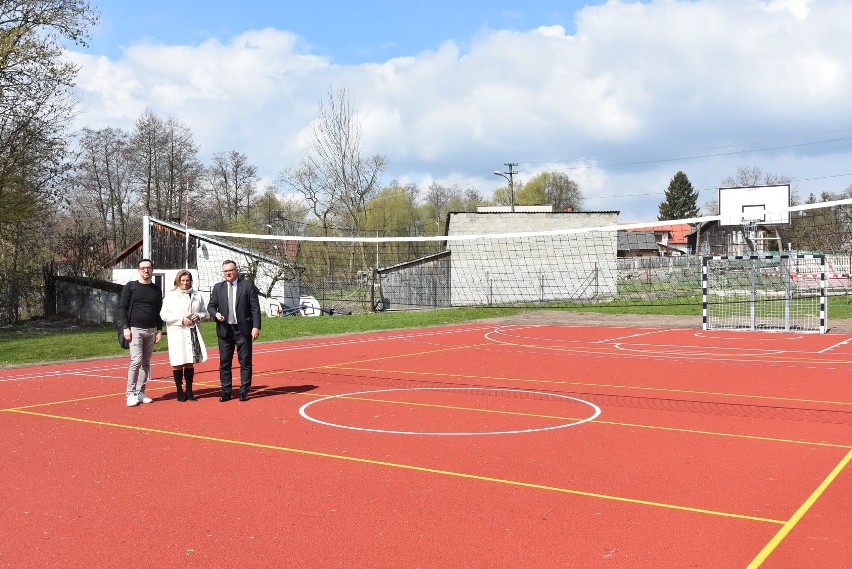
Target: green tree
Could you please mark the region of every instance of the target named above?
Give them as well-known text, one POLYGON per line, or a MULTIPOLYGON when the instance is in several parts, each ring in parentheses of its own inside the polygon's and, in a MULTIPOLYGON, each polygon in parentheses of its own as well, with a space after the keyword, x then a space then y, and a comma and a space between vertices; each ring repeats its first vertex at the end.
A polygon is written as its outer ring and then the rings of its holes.
POLYGON ((563 211, 570 208, 574 211, 582 210, 584 198, 579 185, 567 175, 560 172, 552 171, 539 173, 524 184, 522 190, 518 191, 519 199, 518 203, 531 204, 552 204, 555 211, 563 211))
POLYGON ((549 203, 549 201, 544 186, 519 182, 515 184, 515 205, 541 205, 549 203))
POLYGON ((41 295, 43 267, 54 267, 54 252, 46 248, 43 236, 50 233, 49 220, 67 172, 67 130, 75 109, 71 93, 78 68, 63 58, 63 40, 85 46, 89 27, 97 22, 97 15, 85 0, 2 0, 0 4, 0 204, 0 299, 0 323, 32 315, 37 304, 39 312, 43 307, 41 301, 33 302, 34 295, 41 295))
POLYGON ((418 205, 418 187, 414 184, 402 184, 395 180, 390 185, 382 189, 367 205, 367 226, 371 236, 394 237, 414 235, 416 230, 424 225, 424 218, 427 214, 425 207, 418 205))
MULTIPOLYGON (((502 205, 509 206, 512 204, 513 196, 508 184, 496 188, 493 192, 489 205, 502 205)), ((513 189, 517 190, 519 185, 516 182, 513 189)))
POLYGON ((658 220, 662 221, 667 220, 672 220, 695 217, 700 213, 697 204, 698 193, 693 187, 685 173, 678 171, 670 182, 668 188, 665 193, 666 198, 664 202, 660 203, 659 208, 658 220))

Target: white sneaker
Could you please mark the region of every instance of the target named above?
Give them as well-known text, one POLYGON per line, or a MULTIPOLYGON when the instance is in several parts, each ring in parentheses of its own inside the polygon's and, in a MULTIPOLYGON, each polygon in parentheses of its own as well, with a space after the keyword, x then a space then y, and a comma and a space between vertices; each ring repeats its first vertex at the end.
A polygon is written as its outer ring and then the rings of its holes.
POLYGON ((127 396, 127 398, 126 403, 128 407, 133 407, 138 405, 139 404, 139 400, 137 395, 135 394, 131 394, 127 396))
POLYGON ((138 397, 138 402, 146 404, 151 403, 154 401, 143 392, 139 392, 138 397))

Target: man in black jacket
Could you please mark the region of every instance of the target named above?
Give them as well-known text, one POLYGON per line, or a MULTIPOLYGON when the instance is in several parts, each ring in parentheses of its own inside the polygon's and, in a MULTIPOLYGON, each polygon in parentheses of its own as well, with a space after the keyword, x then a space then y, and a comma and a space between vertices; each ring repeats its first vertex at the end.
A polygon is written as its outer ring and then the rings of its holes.
POLYGON ((232 359, 236 347, 240 369, 240 401, 247 401, 252 377, 252 342, 259 337, 261 328, 261 313, 257 288, 250 280, 239 278, 236 262, 227 259, 222 266, 224 281, 215 284, 211 292, 208 308, 208 314, 215 318, 220 360, 220 382, 223 390, 220 401, 225 402, 231 399, 232 383, 232 359))
POLYGON ((127 407, 133 407, 141 403, 151 403, 152 399, 146 395, 145 388, 150 375, 150 365, 154 344, 161 342, 163 322, 160 317, 160 311, 162 307, 162 291, 153 281, 153 262, 146 258, 138 262, 139 279, 127 283, 122 290, 119 305, 119 317, 125 339, 129 341, 130 359, 126 396, 127 407))

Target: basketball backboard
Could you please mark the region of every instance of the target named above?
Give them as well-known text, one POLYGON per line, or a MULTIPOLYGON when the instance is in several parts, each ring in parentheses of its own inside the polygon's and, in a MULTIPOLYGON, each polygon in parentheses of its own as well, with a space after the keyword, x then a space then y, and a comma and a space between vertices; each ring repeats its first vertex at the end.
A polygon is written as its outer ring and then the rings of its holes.
POLYGON ((790 215, 788 209, 790 205, 790 184, 778 185, 719 188, 718 200, 722 226, 737 226, 742 225, 743 221, 753 221, 763 224, 790 224, 790 215))
POLYGON ((785 184, 774 186, 744 186, 732 188, 719 188, 719 214, 722 218, 720 222, 722 226, 742 225, 744 221, 755 221, 762 224, 785 225, 790 223, 790 213, 787 209, 790 205, 790 184, 785 184))

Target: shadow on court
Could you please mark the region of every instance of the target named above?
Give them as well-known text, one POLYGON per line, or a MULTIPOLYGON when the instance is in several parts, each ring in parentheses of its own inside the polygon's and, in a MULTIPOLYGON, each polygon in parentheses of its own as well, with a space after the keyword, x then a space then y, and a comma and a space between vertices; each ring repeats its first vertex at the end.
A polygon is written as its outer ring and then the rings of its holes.
MULTIPOLYGON (((303 393, 317 389, 317 385, 304 385, 288 386, 271 388, 265 385, 252 386, 249 395, 249 399, 262 398, 282 395, 303 393)), ((192 390, 198 399, 214 398, 218 399, 222 392, 221 388, 215 387, 205 387, 192 390)), ((178 394, 174 391, 162 394, 158 399, 167 400, 175 400, 178 394)), ((233 392, 236 396, 239 391, 239 387, 237 384, 233 392)))

